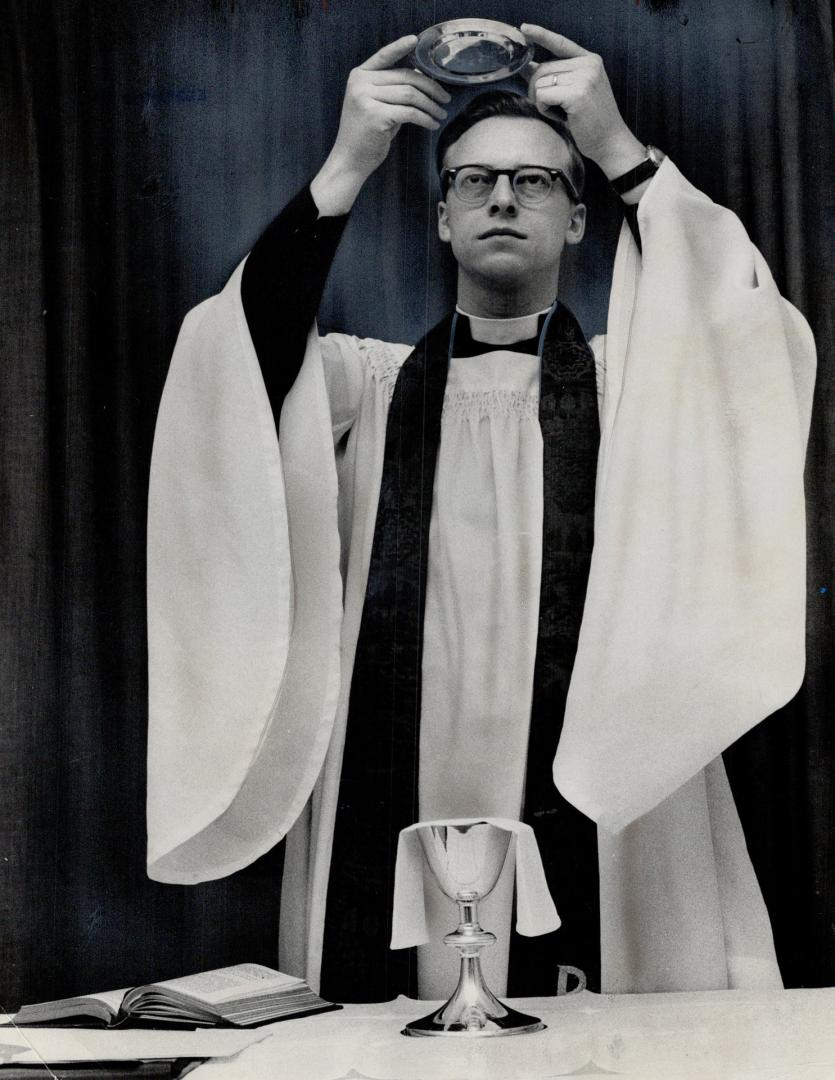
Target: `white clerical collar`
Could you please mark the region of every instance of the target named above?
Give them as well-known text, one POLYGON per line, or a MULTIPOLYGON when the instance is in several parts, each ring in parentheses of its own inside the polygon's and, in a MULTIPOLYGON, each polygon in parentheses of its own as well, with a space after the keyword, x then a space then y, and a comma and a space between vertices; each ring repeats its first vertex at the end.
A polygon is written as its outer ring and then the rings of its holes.
POLYGON ((525 315, 506 318, 487 318, 474 316, 464 311, 456 304, 456 311, 469 319, 471 337, 475 341, 498 345, 509 344, 530 339, 536 336, 539 330, 539 318, 548 312, 551 308, 525 315))

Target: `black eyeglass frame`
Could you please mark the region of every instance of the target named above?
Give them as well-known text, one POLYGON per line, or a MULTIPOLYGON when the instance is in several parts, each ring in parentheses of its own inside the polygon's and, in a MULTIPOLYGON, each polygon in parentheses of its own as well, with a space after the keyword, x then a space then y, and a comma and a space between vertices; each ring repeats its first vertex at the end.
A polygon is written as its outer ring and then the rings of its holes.
MULTIPOLYGON (((517 174, 527 169, 539 169, 549 174, 552 182, 560 180, 570 199, 576 204, 580 204, 582 200, 574 185, 568 176, 562 169, 530 164, 522 165, 512 169, 500 169, 476 163, 469 163, 455 167, 443 168, 440 173, 441 186, 444 193, 448 191, 450 181, 454 182, 456 174, 465 169, 470 168, 482 169, 492 176, 491 195, 499 176, 503 175, 508 177, 515 196, 517 193, 513 183, 517 174)), ((485 202, 490 198, 489 193, 485 202)), ((462 198, 462 202, 468 201, 462 198)))

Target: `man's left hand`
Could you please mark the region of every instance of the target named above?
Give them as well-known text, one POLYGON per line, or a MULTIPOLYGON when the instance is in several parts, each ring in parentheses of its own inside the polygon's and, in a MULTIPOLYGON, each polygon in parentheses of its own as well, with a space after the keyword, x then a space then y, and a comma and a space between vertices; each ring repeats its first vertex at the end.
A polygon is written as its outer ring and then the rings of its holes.
POLYGON ((639 165, 645 156, 645 146, 639 142, 624 121, 617 104, 601 57, 558 33, 530 24, 523 24, 520 28, 528 41, 550 51, 557 59, 539 64, 531 62, 525 73, 529 79, 528 96, 545 116, 557 107, 563 110, 570 130, 581 153, 597 163, 610 180, 639 165))

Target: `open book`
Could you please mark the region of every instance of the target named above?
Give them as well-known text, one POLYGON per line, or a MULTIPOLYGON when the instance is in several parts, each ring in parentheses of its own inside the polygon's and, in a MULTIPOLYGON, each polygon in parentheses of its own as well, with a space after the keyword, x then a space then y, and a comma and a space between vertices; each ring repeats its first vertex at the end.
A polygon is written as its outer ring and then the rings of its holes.
POLYGON ((304 981, 260 965, 246 963, 156 983, 127 990, 119 990, 24 1006, 19 1010, 14 1019, 16 1024, 46 1024, 64 1022, 70 1025, 80 1025, 113 1027, 134 1021, 145 1024, 244 1027, 339 1008, 316 995, 304 981))

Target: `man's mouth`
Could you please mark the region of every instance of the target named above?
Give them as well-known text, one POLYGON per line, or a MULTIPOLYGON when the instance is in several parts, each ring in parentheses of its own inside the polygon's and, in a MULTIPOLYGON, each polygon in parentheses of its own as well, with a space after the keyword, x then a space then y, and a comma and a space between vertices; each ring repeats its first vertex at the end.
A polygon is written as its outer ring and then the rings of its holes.
POLYGON ((478 237, 480 239, 484 239, 496 236, 508 236, 523 239, 527 238, 525 234, 513 229, 505 227, 496 227, 485 232, 478 237))

